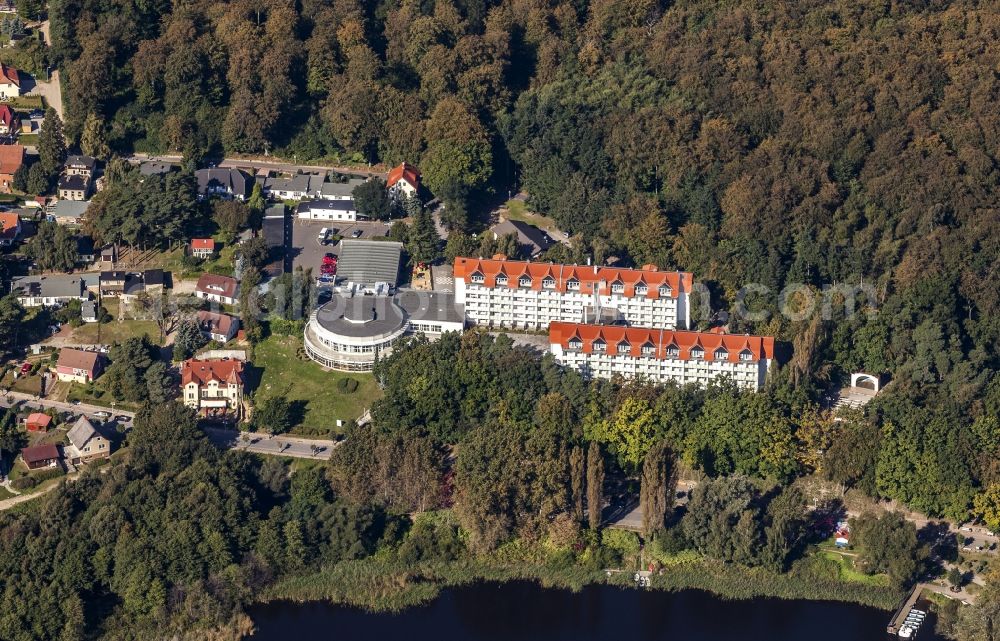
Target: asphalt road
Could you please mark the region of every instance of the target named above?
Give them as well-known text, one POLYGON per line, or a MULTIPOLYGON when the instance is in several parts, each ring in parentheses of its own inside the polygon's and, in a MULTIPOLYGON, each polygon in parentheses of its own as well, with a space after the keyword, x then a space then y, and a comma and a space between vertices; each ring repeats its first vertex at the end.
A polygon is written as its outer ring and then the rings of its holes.
POLYGON ((11 391, 0 392, 0 406, 9 407, 15 403, 7 401, 9 399, 14 402, 25 401, 25 406, 33 409, 52 408, 65 412, 71 412, 75 414, 85 414, 91 417, 100 412, 106 412, 115 416, 125 416, 129 418, 125 425, 129 425, 135 413, 117 408, 113 410, 107 407, 85 404, 78 404, 42 399, 32 395, 11 391))
MULTIPOLYGON (((354 167, 299 164, 282 159, 269 160, 257 158, 242 159, 238 158, 226 158, 216 165, 223 168, 264 169, 279 172, 294 173, 298 171, 310 171, 323 170, 359 176, 379 176, 384 178, 387 174, 385 170, 373 169, 363 169, 354 167)), ((180 164, 184 158, 178 154, 158 154, 154 155, 137 153, 128 159, 136 164, 148 160, 157 160, 180 164)))
POLYGON ((329 440, 317 439, 307 439, 289 436, 277 436, 271 437, 267 434, 254 432, 240 432, 235 430, 216 428, 204 428, 210 440, 218 447, 242 450, 260 454, 310 459, 328 460, 338 443, 329 440))

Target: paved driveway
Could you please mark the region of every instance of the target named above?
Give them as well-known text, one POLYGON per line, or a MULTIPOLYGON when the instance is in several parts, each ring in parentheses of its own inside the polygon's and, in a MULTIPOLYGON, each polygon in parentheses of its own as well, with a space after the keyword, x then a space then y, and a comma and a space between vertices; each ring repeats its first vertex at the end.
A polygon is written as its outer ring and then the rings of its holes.
POLYGON ((221 448, 242 450, 265 455, 273 455, 324 460, 328 460, 338 443, 333 441, 320 439, 308 439, 283 435, 271 437, 265 433, 247 432, 240 432, 236 430, 213 428, 204 428, 209 438, 216 446, 221 448))

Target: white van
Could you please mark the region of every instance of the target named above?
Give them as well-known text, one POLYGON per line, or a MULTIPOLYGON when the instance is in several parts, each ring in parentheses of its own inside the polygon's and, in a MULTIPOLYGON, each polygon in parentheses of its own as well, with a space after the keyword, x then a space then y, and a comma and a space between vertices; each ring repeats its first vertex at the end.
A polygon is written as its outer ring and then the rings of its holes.
POLYGON ((319 233, 317 239, 319 243, 325 242, 330 232, 329 228, 323 227, 319 233))

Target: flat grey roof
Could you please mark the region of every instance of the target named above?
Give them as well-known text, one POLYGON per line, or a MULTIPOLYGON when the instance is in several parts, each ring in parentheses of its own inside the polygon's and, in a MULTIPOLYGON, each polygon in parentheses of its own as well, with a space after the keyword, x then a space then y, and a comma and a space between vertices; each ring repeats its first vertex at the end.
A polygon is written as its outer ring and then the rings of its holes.
POLYGON ((60 200, 53 205, 51 209, 46 213, 56 217, 61 217, 78 218, 83 216, 90 205, 90 201, 82 201, 60 200))
POLYGON ((394 332, 402 328, 405 321, 404 313, 391 297, 366 295, 356 296, 334 294, 333 299, 318 309, 316 317, 318 323, 325 329, 338 335, 356 338, 373 337, 394 332))
POLYGON ((351 240, 345 239, 340 242, 338 256, 337 277, 346 281, 374 287, 376 283, 385 282, 394 288, 397 284, 402 252, 402 243, 391 241, 351 240))
POLYGON ((450 293, 415 290, 405 290, 397 292, 396 301, 412 321, 432 320, 446 322, 464 322, 464 306, 455 302, 454 295, 450 293))
POLYGON ((52 275, 14 277, 11 282, 11 292, 19 290, 26 296, 59 298, 72 297, 81 297, 84 289, 83 281, 79 275, 50 274, 52 275))

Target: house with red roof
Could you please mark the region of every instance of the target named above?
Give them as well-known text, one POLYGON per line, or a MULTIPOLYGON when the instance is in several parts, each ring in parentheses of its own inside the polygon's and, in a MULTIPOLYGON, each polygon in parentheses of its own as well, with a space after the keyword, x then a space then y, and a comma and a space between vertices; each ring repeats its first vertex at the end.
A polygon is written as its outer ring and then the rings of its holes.
POLYGON ((12 246, 21 235, 22 229, 19 216, 15 213, 0 213, 0 246, 12 246))
POLYGON ((404 162, 389 171, 387 178, 387 187, 391 195, 400 199, 407 198, 417 195, 419 188, 421 174, 417 168, 405 162, 404 162))
POLYGON ((242 410, 244 387, 244 363, 239 360, 224 358, 206 360, 190 359, 183 362, 181 366, 181 382, 182 400, 185 405, 194 409, 203 417, 238 417, 242 415, 242 410))
POLYGON ((21 145, 0 145, 0 192, 5 193, 11 193, 13 186, 13 177, 23 163, 24 157, 24 147, 21 145))
POLYGON ((12 108, 7 104, 0 104, 0 135, 9 135, 17 132, 20 127, 20 122, 12 108))
POLYGON ((238 301, 238 297, 239 283, 234 278, 208 273, 204 273, 200 276, 196 285, 195 292, 196 297, 203 299, 228 305, 235 305, 238 301))
POLYGON ((457 257, 454 264, 455 302, 464 306, 466 317, 470 322, 488 327, 535 330, 546 329, 551 322, 604 322, 619 321, 641 327, 685 328, 690 326, 689 296, 693 288, 692 273, 661 270, 655 265, 646 265, 639 269, 628 269, 509 260, 502 254, 489 259, 457 257))
POLYGON ((48 415, 40 412, 30 413, 25 422, 25 427, 27 431, 47 431, 52 422, 52 418, 48 415))
POLYGON ((103 368, 103 357, 101 353, 70 348, 64 348, 60 351, 56 367, 57 380, 64 382, 73 382, 84 384, 91 382, 101 375, 103 368))
POLYGON ((215 255, 216 247, 214 239, 210 238, 197 238, 191 240, 190 246, 191 250, 191 255, 196 258, 205 259, 210 259, 215 255))
POLYGON ((763 386, 774 356, 774 339, 770 337, 607 325, 554 322, 549 327, 550 351, 557 362, 588 377, 642 379, 657 383, 675 382, 680 385, 694 384, 703 387, 714 381, 729 380, 741 388, 757 391, 763 386))
POLYGON ((18 70, 0 62, 0 100, 10 100, 21 95, 21 81, 18 70))

